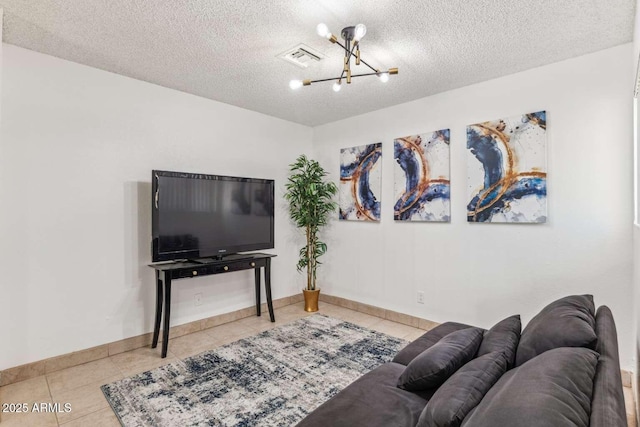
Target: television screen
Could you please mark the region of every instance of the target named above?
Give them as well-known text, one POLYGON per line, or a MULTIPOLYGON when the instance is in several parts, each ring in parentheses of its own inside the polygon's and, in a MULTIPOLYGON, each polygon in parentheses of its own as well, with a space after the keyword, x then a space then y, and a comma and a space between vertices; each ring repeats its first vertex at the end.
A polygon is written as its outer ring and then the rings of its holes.
POLYGON ((239 252, 274 248, 274 180, 198 174, 153 170, 152 175, 152 208, 153 262, 180 259, 193 259, 231 254, 239 252))

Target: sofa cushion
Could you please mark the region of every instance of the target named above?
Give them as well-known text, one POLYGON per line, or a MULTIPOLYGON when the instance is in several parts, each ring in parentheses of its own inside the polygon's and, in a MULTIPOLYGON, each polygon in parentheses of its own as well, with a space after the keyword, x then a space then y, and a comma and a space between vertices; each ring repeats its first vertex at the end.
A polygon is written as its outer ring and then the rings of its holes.
POLYGON ((421 395, 405 391, 396 387, 397 380, 405 368, 404 365, 391 362, 380 366, 361 377, 316 409, 298 424, 297 427, 362 427, 415 426, 423 409, 432 393, 421 395))
POLYGON ((516 351, 520 339, 521 331, 521 322, 520 315, 513 315, 499 322, 485 333, 477 355, 478 357, 496 351, 500 351, 505 354, 507 363, 507 370, 514 366, 516 351))
POLYGON ((420 337, 409 344, 405 347, 394 357, 393 362, 407 365, 418 355, 435 344, 445 336, 455 331, 472 327, 473 326, 455 322, 445 322, 428 331, 420 337))
POLYGON ((596 332, 598 339, 596 350, 600 355, 596 369, 593 391, 590 427, 627 427, 624 397, 620 369, 616 327, 610 308, 601 305, 596 312, 596 332))
POLYGON ((450 333, 435 344, 424 351, 409 363, 398 380, 398 387, 410 391, 425 390, 439 386, 459 368, 473 358, 476 353, 482 339, 483 330, 479 328, 467 328, 450 333))
POLYGON ((599 355, 591 349, 563 347, 550 350, 505 373, 484 397, 480 403, 463 421, 462 427, 484 427, 507 426, 529 427, 550 426, 558 427, 567 426, 589 426, 593 380, 599 355))
POLYGON ((560 347, 582 347, 595 349, 597 338, 595 331, 595 310, 592 295, 574 295, 555 301, 547 306, 529 322, 523 331, 518 346, 516 356, 516 366, 519 366, 536 356, 548 350, 560 347))
POLYGON ((472 409, 479 404, 483 397, 489 390, 507 370, 507 357, 504 351, 495 351, 479 357, 467 363, 456 372, 443 384, 439 387, 422 412, 416 427, 459 427, 463 420, 472 409))

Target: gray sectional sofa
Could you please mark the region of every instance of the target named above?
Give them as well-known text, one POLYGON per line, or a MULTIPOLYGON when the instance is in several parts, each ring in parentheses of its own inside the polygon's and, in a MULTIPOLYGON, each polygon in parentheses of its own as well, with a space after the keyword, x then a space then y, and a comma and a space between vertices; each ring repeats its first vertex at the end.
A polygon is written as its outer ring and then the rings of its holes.
POLYGON ((429 331, 399 352, 391 362, 378 367, 357 380, 307 416, 297 427, 375 427, 415 426, 422 427, 505 427, 554 426, 626 427, 626 417, 619 361, 616 328, 611 311, 604 305, 595 310, 592 295, 573 295, 553 302, 536 315, 521 333, 520 317, 516 315, 503 320, 488 330, 452 322, 444 323, 429 331))

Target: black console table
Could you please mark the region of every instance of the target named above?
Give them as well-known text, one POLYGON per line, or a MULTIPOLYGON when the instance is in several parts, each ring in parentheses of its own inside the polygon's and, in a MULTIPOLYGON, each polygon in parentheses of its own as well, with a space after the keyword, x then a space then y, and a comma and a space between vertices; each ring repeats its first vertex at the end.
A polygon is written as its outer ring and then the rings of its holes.
POLYGON ((191 261, 149 264, 156 272, 156 305, 155 322, 152 348, 156 348, 158 343, 160 326, 164 305, 164 317, 162 351, 162 358, 166 357, 168 347, 170 320, 171 286, 173 279, 190 278, 251 269, 255 270, 255 287, 257 316, 261 316, 260 268, 264 268, 266 297, 271 322, 275 322, 271 292, 270 268, 271 258, 277 255, 262 253, 253 253, 251 254, 237 254, 225 256, 223 259, 207 258, 191 261))

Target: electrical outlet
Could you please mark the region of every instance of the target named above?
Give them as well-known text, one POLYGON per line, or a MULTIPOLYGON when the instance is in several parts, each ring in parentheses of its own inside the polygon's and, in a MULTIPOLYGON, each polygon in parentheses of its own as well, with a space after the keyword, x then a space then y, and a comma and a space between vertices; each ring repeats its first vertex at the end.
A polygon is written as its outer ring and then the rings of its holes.
POLYGON ((418 291, 417 294, 417 303, 422 304, 424 304, 424 292, 422 291, 418 291))
POLYGON ((196 306, 200 306, 202 303, 202 293, 196 293, 194 297, 194 305, 196 306))

